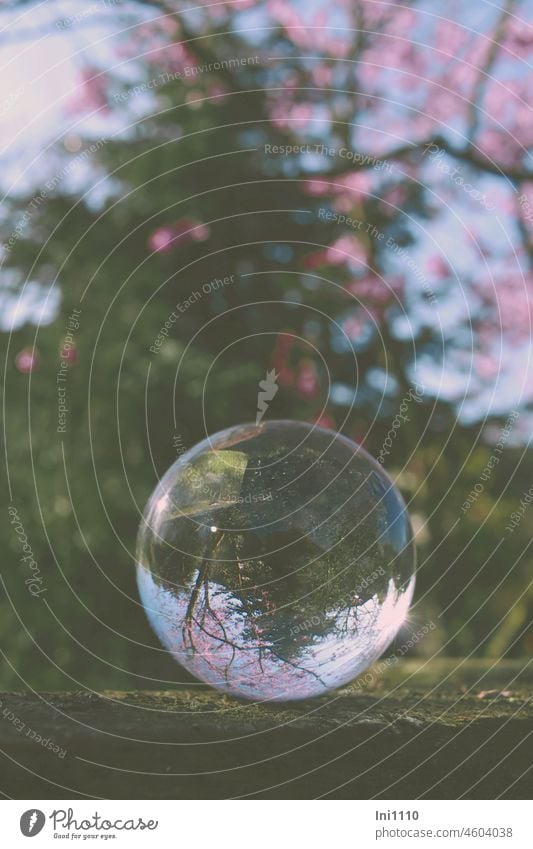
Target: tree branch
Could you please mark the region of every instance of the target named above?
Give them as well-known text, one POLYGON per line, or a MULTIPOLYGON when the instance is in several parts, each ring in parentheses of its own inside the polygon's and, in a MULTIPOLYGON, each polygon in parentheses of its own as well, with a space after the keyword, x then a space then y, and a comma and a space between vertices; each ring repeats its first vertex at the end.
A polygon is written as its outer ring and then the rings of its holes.
MULTIPOLYGON (((453 145, 443 137, 437 134, 417 143, 404 144, 381 155, 378 159, 385 160, 402 159, 431 146, 442 150, 451 156, 465 162, 478 169, 498 176, 505 177, 517 183, 533 180, 533 173, 526 169, 501 166, 481 154, 470 144, 463 149, 453 145)), ((361 161, 349 169, 344 165, 338 167, 327 172, 326 178, 344 175, 350 171, 367 170, 373 168, 377 158, 372 154, 361 154, 361 161)))
POLYGON ((470 100, 470 128, 468 132, 469 143, 472 144, 479 125, 480 109, 480 104, 483 99, 484 93, 490 73, 496 61, 501 47, 501 43, 505 35, 507 28, 509 19, 515 4, 515 0, 506 0, 494 29, 484 69, 479 70, 478 78, 474 84, 470 100))

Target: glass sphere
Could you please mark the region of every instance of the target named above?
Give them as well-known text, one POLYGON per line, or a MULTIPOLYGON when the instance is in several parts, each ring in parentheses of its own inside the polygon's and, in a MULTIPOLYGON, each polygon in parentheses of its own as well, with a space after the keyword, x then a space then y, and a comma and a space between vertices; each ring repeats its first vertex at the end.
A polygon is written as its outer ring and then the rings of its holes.
POLYGON ((163 477, 147 503, 139 532, 137 558, 138 587, 146 612, 159 639, 180 664, 199 679, 229 694, 254 700, 283 701, 317 696, 352 680, 382 654, 403 624, 414 590, 414 552, 411 529, 404 502, 383 469, 361 446, 334 432, 301 422, 273 421, 257 425, 245 424, 217 433, 180 456, 163 477))

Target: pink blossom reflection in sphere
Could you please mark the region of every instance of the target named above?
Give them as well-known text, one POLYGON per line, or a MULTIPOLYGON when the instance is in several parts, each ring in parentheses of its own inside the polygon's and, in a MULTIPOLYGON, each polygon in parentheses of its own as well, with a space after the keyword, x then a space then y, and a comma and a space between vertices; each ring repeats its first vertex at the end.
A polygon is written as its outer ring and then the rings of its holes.
POLYGON ((148 501, 138 535, 137 572, 139 591, 148 617, 159 639, 181 665, 199 679, 229 694, 255 700, 284 701, 321 695, 350 681, 380 656, 394 638, 405 619, 413 593, 415 560, 411 528, 402 498, 379 464, 360 446, 335 432, 301 422, 274 421, 257 425, 245 424, 217 433, 182 455, 168 470, 148 501))

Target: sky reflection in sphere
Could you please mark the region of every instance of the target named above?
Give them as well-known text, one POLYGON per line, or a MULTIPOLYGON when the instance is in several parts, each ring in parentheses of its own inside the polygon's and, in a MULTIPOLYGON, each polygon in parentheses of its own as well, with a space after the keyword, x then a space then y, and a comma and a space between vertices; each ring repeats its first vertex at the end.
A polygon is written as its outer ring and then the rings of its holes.
POLYGON ((414 591, 414 553, 411 529, 403 500, 381 468, 360 446, 331 431, 298 422, 275 422, 237 426, 214 435, 181 456, 166 473, 148 501, 139 532, 137 559, 138 588, 148 617, 159 639, 180 664, 199 679, 229 694, 255 700, 283 701, 317 696, 350 681, 383 653, 403 623, 414 591))

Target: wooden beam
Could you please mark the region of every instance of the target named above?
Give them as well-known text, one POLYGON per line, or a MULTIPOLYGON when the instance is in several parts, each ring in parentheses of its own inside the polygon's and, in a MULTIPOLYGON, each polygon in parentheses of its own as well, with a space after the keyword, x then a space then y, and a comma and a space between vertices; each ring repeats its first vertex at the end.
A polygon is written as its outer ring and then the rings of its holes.
POLYGON ((0 694, 1 790, 11 798, 261 798, 376 798, 387 799, 448 798, 531 798, 533 787, 531 760, 533 721, 532 689, 533 667, 525 662, 448 659, 377 664, 364 678, 327 698, 286 704, 258 705, 236 701, 202 685, 170 691, 0 694))

